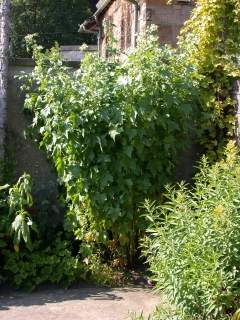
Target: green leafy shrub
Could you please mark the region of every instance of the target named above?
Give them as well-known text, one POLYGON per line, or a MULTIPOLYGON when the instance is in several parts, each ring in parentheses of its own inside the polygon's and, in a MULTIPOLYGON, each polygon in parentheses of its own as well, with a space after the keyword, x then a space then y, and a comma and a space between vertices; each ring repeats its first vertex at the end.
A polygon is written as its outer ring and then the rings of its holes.
POLYGON ((57 284, 61 282, 66 286, 68 286, 72 283, 84 277, 86 272, 85 267, 78 257, 73 257, 70 249, 70 245, 67 241, 57 237, 48 247, 41 248, 41 242, 35 242, 31 251, 24 249, 17 253, 13 251, 5 249, 3 252, 4 258, 4 269, 9 279, 16 288, 22 287, 32 291, 34 289, 39 285, 46 282, 57 284))
POLYGON ((105 243, 110 239, 116 240, 128 255, 128 259, 131 263, 136 248, 138 235, 145 227, 138 204, 147 196, 152 198, 159 197, 159 188, 172 178, 179 154, 188 144, 188 139, 194 127, 193 113, 195 114, 198 98, 197 83, 191 77, 193 70, 185 64, 185 55, 176 55, 173 49, 159 46, 158 38, 149 33, 140 40, 137 48, 122 61, 115 57, 107 61, 95 56, 87 55, 78 71, 74 72, 63 66, 57 47, 45 53, 38 46, 34 45, 34 57, 37 65, 30 77, 25 107, 34 113, 33 126, 38 133, 41 146, 45 148, 54 162, 60 178, 67 191, 67 200, 69 205, 68 220, 78 239, 83 240, 90 235, 93 244, 105 243))
POLYGON ((156 285, 159 290, 163 289, 171 303, 176 304, 181 313, 177 318, 205 319, 226 319, 239 308, 240 288, 240 212, 239 208, 240 202, 240 158, 233 143, 227 146, 225 159, 211 166, 205 158, 201 161, 194 188, 189 190, 186 185, 180 183, 179 188, 168 187, 166 196, 168 200, 163 206, 156 203, 146 202, 147 216, 152 225, 148 231, 148 236, 144 244, 145 251, 156 285))
POLYGON ((90 258, 85 258, 80 254, 74 255, 72 251, 72 243, 57 236, 48 246, 44 246, 41 241, 35 241, 32 246, 32 250, 30 251, 25 248, 18 252, 12 250, 8 248, 4 248, 2 252, 3 272, 2 270, 3 279, 7 279, 15 288, 23 288, 31 291, 35 289, 41 284, 45 283, 60 284, 66 287, 81 280, 87 280, 101 285, 112 286, 122 286, 126 281, 125 274, 103 261, 99 253, 91 254, 90 258))

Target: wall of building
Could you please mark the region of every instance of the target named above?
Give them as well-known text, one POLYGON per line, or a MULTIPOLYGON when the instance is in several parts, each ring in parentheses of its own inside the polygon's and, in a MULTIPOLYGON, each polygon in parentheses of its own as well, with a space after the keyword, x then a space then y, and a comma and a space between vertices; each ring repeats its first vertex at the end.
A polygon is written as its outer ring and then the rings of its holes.
MULTIPOLYGON (((177 42, 177 37, 184 23, 189 17, 193 8, 193 3, 175 0, 171 5, 167 5, 167 0, 139 0, 140 9, 138 23, 138 31, 144 31, 147 25, 154 24, 159 27, 159 38, 161 43, 171 44, 175 46, 177 42)), ((113 35, 116 40, 118 49, 124 51, 128 48, 134 45, 135 28, 134 11, 134 5, 125 0, 114 0, 100 17, 100 24, 102 24, 105 19, 112 25, 112 29, 113 35)), ((106 51, 107 43, 109 40, 106 34, 101 29, 101 54, 106 57, 106 51)))
MULTIPOLYGON (((104 25, 104 21, 107 22, 111 29, 112 35, 116 41, 116 47, 120 50, 124 51, 128 48, 132 46, 134 42, 134 5, 125 0, 114 0, 110 5, 105 12, 101 15, 100 19, 100 23, 102 26, 104 25)), ((107 56, 107 42, 109 45, 109 37, 104 30, 104 28, 102 27, 100 38, 100 42, 101 44, 100 48, 102 56, 107 56)))
POLYGON ((167 5, 166 0, 146 0, 146 11, 145 16, 146 20, 146 24, 156 24, 159 28, 159 34, 160 42, 164 44, 171 44, 175 46, 177 42, 177 38, 181 29, 185 22, 190 16, 191 12, 193 8, 193 2, 174 1, 174 3, 170 5, 167 5))

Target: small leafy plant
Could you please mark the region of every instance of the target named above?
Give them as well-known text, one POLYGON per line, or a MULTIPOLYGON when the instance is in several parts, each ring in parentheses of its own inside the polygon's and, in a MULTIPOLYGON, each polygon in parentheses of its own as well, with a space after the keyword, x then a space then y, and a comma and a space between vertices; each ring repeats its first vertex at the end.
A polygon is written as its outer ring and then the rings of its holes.
POLYGON ((10 232, 13 236, 14 247, 16 251, 18 251, 21 240, 23 240, 28 248, 31 249, 32 244, 30 231, 33 230, 37 232, 36 226, 32 220, 30 214, 27 210, 33 205, 31 193, 32 186, 31 185, 31 176, 25 173, 20 177, 18 181, 9 191, 8 203, 9 207, 9 214, 8 219, 13 220, 12 224, 11 222, 10 232))

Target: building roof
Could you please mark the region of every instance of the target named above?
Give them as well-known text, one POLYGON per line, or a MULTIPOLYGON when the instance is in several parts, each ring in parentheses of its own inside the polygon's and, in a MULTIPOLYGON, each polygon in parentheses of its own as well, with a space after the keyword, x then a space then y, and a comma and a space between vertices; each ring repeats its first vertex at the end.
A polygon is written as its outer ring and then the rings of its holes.
POLYGON ((82 32, 86 32, 95 33, 99 31, 98 17, 107 7, 113 0, 99 0, 96 5, 97 9, 93 16, 85 20, 80 26, 79 31, 82 32))
POLYGON ((106 8, 113 0, 99 0, 96 6, 97 8, 97 10, 94 15, 97 17, 99 14, 103 12, 106 8))
POLYGON ((79 28, 79 32, 82 32, 95 33, 99 31, 99 26, 96 19, 95 15, 87 19, 81 24, 79 28))

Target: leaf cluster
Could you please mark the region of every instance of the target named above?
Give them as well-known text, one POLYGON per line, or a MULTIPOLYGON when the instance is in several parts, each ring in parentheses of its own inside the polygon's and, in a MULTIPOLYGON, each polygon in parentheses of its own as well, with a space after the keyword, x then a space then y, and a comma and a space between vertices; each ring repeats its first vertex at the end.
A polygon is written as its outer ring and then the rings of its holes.
POLYGON ((12 221, 10 229, 10 233, 14 235, 13 240, 15 247, 18 252, 19 248, 19 245, 22 239, 23 239, 28 248, 31 249, 32 242, 31 239, 31 230, 37 231, 36 227, 32 220, 31 215, 28 210, 33 204, 31 193, 32 188, 30 175, 25 173, 21 176, 16 184, 11 188, 9 190, 8 204, 9 208, 8 220, 12 221))

